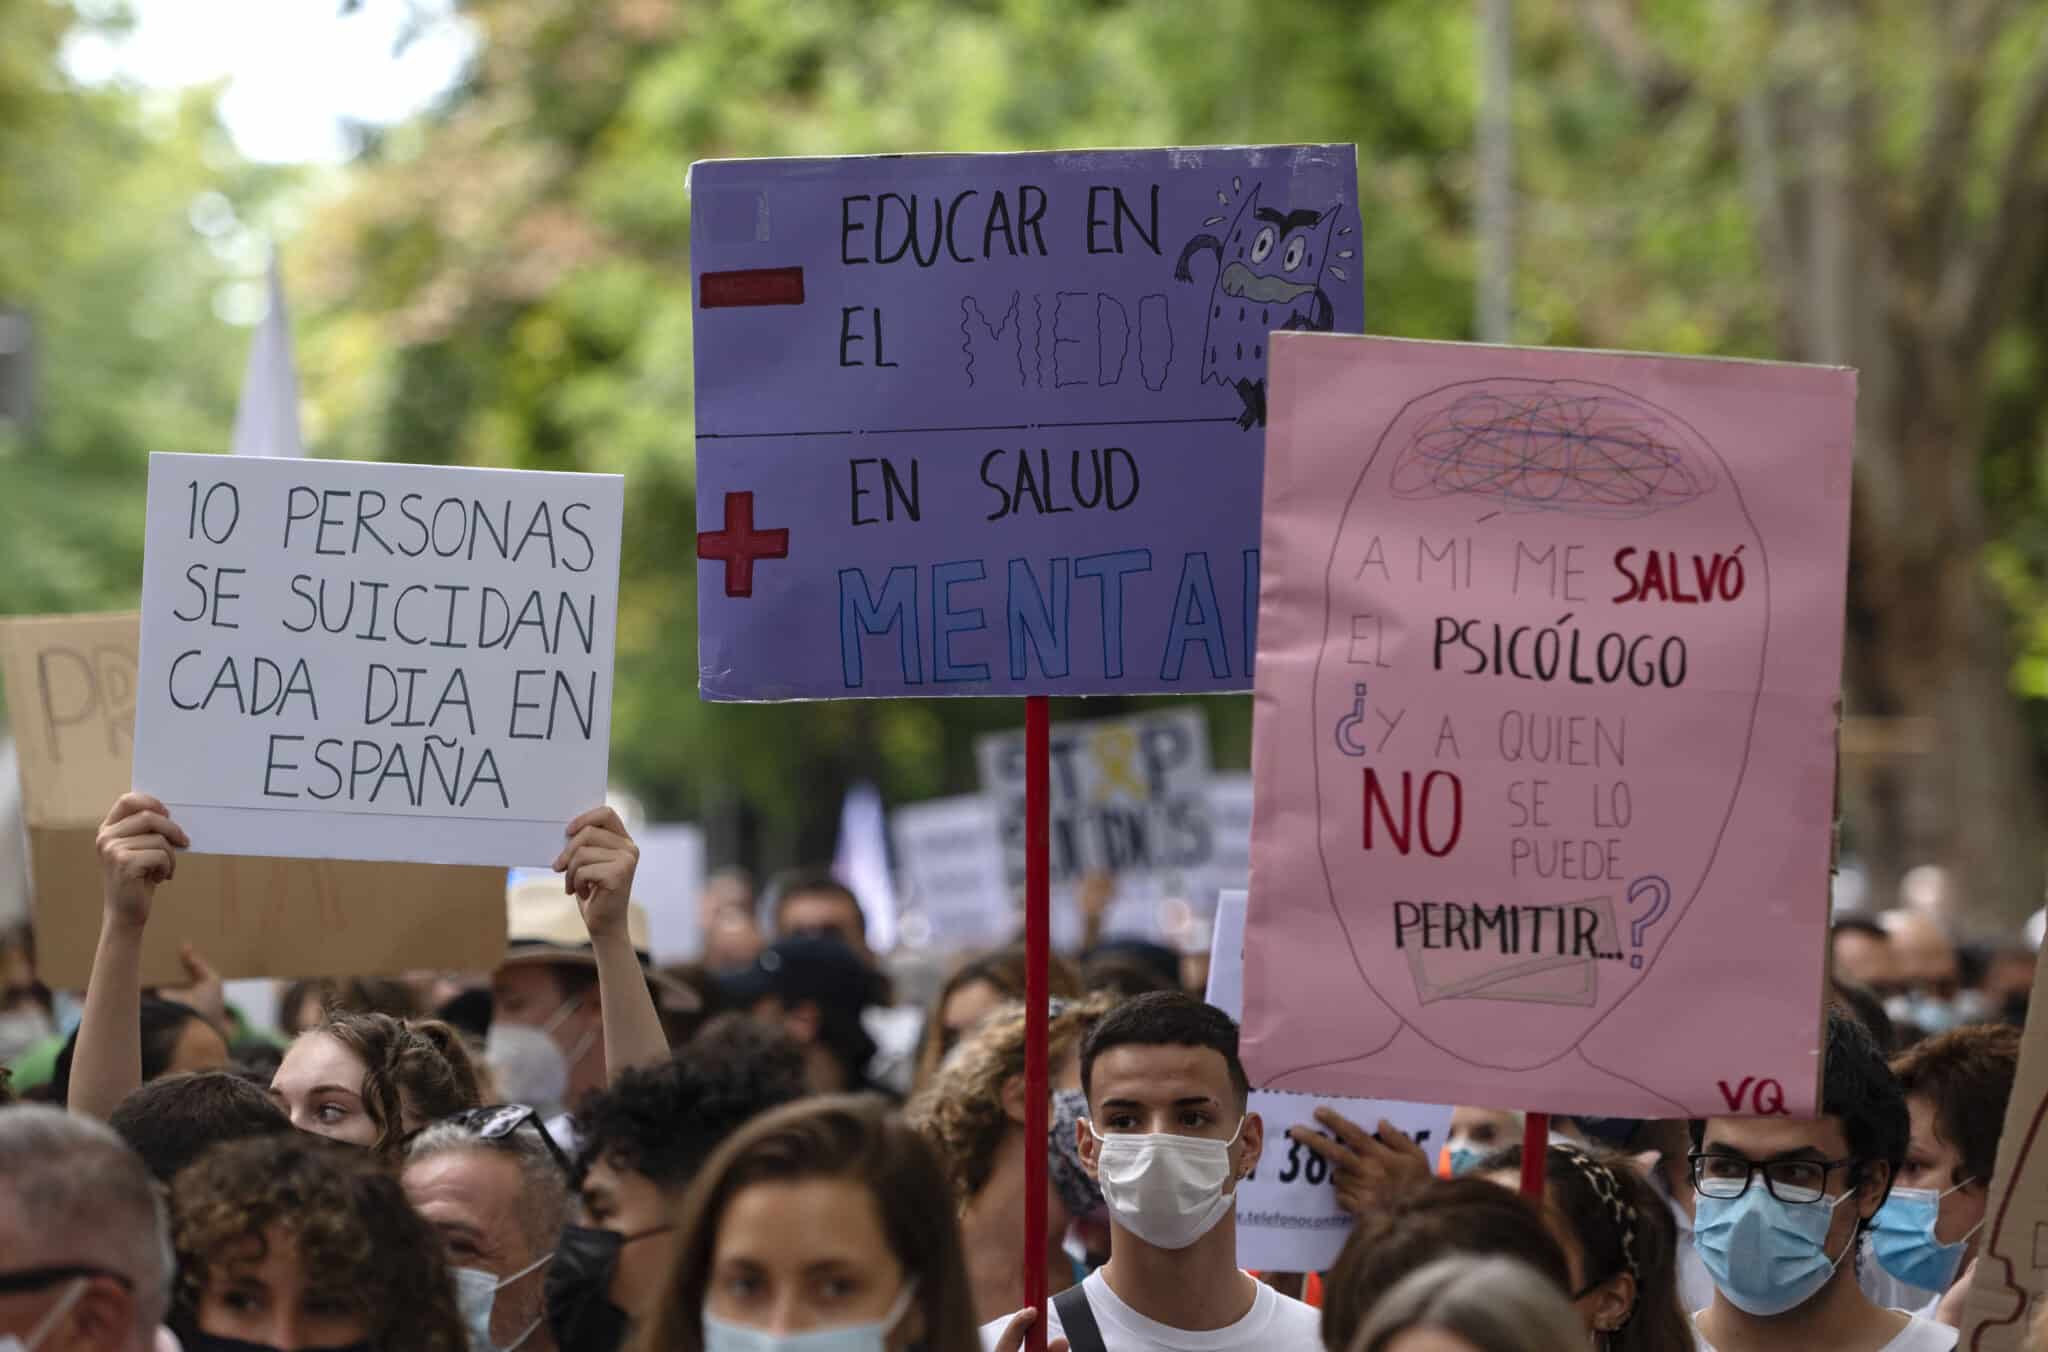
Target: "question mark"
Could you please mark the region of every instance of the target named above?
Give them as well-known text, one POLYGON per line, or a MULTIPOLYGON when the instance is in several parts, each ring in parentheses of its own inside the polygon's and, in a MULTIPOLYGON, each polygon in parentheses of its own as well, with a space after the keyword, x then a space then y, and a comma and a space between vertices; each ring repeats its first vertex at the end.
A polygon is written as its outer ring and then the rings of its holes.
POLYGON ((1631 944, 1635 950, 1630 959, 1631 969, 1640 970, 1644 964, 1641 950, 1645 933, 1667 913, 1671 899, 1671 891, 1666 881, 1660 877, 1651 875, 1637 879, 1629 888, 1627 898, 1630 905, 1635 905, 1648 895, 1652 899, 1648 909, 1632 921, 1630 930, 1631 944))
POLYGON ((1367 686, 1361 682, 1354 686, 1354 698, 1350 713, 1338 721, 1335 730, 1335 737, 1338 748, 1345 756, 1360 757, 1366 754, 1367 747, 1355 737, 1357 728, 1364 721, 1367 686))

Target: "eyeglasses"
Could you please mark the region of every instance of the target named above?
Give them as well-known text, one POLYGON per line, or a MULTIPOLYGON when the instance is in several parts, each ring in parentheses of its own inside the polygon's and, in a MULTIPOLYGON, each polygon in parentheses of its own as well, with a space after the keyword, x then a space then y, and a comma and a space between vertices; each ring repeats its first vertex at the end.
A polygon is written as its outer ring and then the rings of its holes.
POLYGON ((496 1141, 508 1138, 522 1126, 531 1123, 550 1155, 565 1175, 573 1173, 571 1164, 559 1145, 547 1130, 537 1109, 519 1104, 505 1104, 464 1110, 439 1120, 469 1132, 483 1140, 496 1141))
POLYGON ((1692 1185, 1699 1195, 1724 1201, 1743 1197, 1756 1174, 1762 1173, 1768 1193, 1779 1201, 1795 1204, 1813 1204, 1824 1200, 1827 1178, 1832 1171, 1853 1166, 1855 1160, 1814 1160, 1792 1159, 1754 1163, 1738 1156, 1695 1152, 1689 1155, 1692 1185))
POLYGON ((57 1265, 18 1270, 0 1273, 0 1295, 37 1290, 62 1282, 82 1278, 106 1278, 132 1290, 133 1284, 130 1278, 121 1273, 102 1267, 78 1265, 57 1265))

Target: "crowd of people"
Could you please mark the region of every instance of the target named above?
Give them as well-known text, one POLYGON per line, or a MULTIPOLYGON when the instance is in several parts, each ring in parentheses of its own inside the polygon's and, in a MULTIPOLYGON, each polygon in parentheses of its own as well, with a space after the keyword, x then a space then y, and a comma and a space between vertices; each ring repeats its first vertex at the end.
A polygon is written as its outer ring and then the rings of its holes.
POLYGON ((115 804, 98 833, 104 891, 100 940, 82 997, 59 998, 12 949, 0 1037, 0 1349, 472 1352, 1019 1351, 1037 1317, 1025 1304, 1027 1265, 1049 1276, 1045 1337, 1065 1352, 1557 1352, 1589 1346, 1620 1352, 1937 1352, 1953 1346, 1980 1245, 2033 972, 2032 950, 1959 951, 1936 921, 1909 909, 1835 924, 1820 1116, 1662 1121, 1561 1117, 1529 1167, 1518 1114, 1460 1106, 1441 1151, 1326 1109, 1283 1123, 1253 1113, 1234 1022, 1186 985, 1201 974, 1158 946, 1092 934, 1088 952, 1051 963, 1049 1134, 1035 1135, 1025 1068, 1024 953, 1013 947, 965 957, 938 986, 913 1039, 889 1034, 895 977, 869 946, 859 899, 827 875, 791 876, 757 904, 745 879, 726 874, 706 889, 704 963, 658 970, 632 892, 639 854, 619 817, 601 808, 568 823, 557 875, 508 888, 509 953, 495 973, 373 974, 288 987, 271 1038, 232 1008, 202 955, 186 953, 187 987, 144 989, 140 954, 158 894, 190 841, 160 801, 132 793, 115 804), (1249 1273, 1240 1261, 1235 1192, 1273 1148, 1317 1154, 1354 1228, 1326 1273, 1249 1273), (1047 1245, 1031 1252, 1024 1219, 1032 1160, 1046 1162, 1047 1245))

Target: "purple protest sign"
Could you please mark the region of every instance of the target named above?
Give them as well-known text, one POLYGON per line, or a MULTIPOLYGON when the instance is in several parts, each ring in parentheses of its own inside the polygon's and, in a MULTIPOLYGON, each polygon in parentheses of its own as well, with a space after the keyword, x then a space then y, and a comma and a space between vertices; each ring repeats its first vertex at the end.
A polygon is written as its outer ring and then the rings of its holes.
POLYGON ((1353 146, 1272 147, 699 162, 692 170, 701 694, 711 700, 1248 691, 1255 635, 1267 343, 1273 330, 1357 331, 1364 310, 1353 146))

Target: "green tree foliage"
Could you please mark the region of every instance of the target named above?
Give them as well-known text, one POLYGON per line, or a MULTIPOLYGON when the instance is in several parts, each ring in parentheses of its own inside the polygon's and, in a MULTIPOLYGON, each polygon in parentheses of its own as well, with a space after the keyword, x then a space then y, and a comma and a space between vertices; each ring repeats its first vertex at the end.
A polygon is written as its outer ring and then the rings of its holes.
POLYGON ((134 605, 139 589, 146 458, 148 451, 225 449, 247 331, 221 319, 215 304, 231 304, 250 267, 237 209, 265 198, 283 174, 241 166, 212 114, 212 91, 151 103, 130 90, 81 88, 64 74, 57 55, 77 16, 49 0, 0 4, 0 304, 26 313, 34 334, 35 412, 25 427, 0 422, 0 613, 37 613, 134 605))

